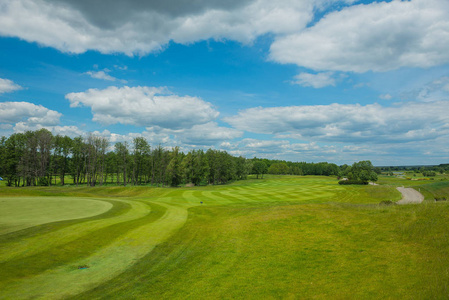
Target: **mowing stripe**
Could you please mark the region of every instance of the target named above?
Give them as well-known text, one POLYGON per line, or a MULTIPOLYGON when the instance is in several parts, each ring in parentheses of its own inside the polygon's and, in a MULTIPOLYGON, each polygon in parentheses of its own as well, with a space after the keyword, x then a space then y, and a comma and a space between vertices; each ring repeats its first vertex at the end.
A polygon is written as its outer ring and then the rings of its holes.
POLYGON ((8 247, 5 246, 0 249, 0 262, 19 258, 25 256, 33 255, 69 242, 80 238, 99 229, 115 224, 141 218, 145 216, 150 212, 150 208, 143 203, 135 201, 115 200, 131 205, 131 209, 127 210, 124 214, 119 215, 115 217, 104 219, 98 219, 86 222, 76 223, 70 226, 54 231, 49 232, 46 234, 34 236, 17 240, 12 243, 8 243, 8 247), (14 248, 14 252, 10 250, 14 248))
POLYGON ((43 252, 33 255, 12 260, 2 263, 2 272, 6 272, 9 276, 0 278, 0 286, 4 283, 6 277, 9 282, 20 279, 26 276, 32 276, 68 263, 87 257, 99 249, 112 243, 122 235, 133 229, 145 224, 153 222, 162 216, 165 212, 166 208, 154 204, 150 204, 151 208, 151 213, 146 216, 139 219, 133 220, 112 225, 89 234, 65 244, 50 248, 43 252))
POLYGON ((98 201, 109 202, 112 206, 112 208, 106 212, 95 216, 85 218, 68 220, 49 223, 44 224, 1 235, 0 236, 0 244, 5 245, 9 243, 14 242, 21 240, 25 238, 29 238, 37 236, 41 236, 50 232, 58 230, 75 224, 89 221, 94 220, 112 218, 125 213, 130 209, 131 209, 131 205, 125 202, 102 199, 97 199, 98 201))
POLYGON ((109 202, 101 201, 85 198, 71 198, 25 197, 19 198, 2 198, 0 202, 0 235, 17 231, 47 223, 51 223, 60 221, 87 218, 101 214, 111 209, 113 205, 109 202))
POLYGON ((187 218, 187 211, 186 206, 171 205, 164 203, 158 201, 158 204, 165 207, 166 211, 164 215, 156 221, 139 227, 126 233, 112 243, 105 247, 100 249, 91 256, 63 266, 45 272, 39 275, 13 283, 2 289, 2 298, 9 299, 14 299, 21 298, 25 295, 30 298, 36 299, 63 298, 75 295, 89 289, 91 289, 105 281, 113 278, 118 275, 148 253, 158 244, 164 241, 184 224, 187 218), (90 267, 83 270, 77 268, 81 265, 86 265, 90 267))

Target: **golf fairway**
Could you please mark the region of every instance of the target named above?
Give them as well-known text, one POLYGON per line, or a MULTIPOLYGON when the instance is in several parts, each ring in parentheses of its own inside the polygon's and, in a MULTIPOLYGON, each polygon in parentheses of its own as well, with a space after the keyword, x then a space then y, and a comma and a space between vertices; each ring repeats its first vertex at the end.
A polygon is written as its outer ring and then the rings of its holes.
POLYGON ((156 299, 183 299, 338 298, 342 299, 373 298, 440 298, 447 293, 449 280, 448 235, 449 206, 445 203, 404 206, 380 206, 379 202, 386 200, 399 200, 401 196, 394 186, 338 186, 336 178, 318 177, 273 176, 266 179, 241 181, 229 185, 186 188, 167 188, 125 187, 20 189, 0 197, 0 205, 9 211, 0 215, 1 230, 0 239, 0 299, 156 299), (27 219, 27 211, 18 209, 22 206, 34 208, 27 219))

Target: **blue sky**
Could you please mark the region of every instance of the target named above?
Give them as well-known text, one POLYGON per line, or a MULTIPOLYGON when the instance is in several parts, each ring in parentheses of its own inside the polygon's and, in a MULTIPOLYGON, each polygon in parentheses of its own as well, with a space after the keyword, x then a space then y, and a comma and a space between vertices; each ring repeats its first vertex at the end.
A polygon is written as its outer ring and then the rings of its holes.
POLYGON ((449 163, 449 20, 449 2, 444 0, 378 1, 334 0, 275 1, 261 0, 229 1, 153 1, 81 0, 0 0, 0 135, 8 136, 16 132, 46 128, 54 133, 73 137, 92 133, 107 137, 113 143, 143 136, 153 145, 180 146, 183 150, 215 148, 237 155, 312 162, 327 161, 340 164, 369 159, 376 165, 405 165, 449 163))

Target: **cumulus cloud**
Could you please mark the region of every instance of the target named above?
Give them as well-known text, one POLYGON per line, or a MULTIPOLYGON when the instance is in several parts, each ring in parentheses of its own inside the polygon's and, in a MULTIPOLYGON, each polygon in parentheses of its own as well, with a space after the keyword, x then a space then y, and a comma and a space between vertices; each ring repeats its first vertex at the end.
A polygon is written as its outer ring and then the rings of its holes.
POLYGON ((105 125, 117 124, 118 123, 145 127, 158 126, 163 128, 172 129, 192 128, 192 126, 204 124, 214 120, 218 117, 219 113, 212 107, 211 103, 206 102, 199 98, 187 96, 179 96, 171 94, 164 88, 146 87, 126 87, 119 88, 112 86, 102 90, 90 89, 85 92, 67 94, 66 97, 70 102, 71 107, 75 107, 86 106, 91 108, 93 115, 93 120, 105 125))
POLYGON ((191 128, 176 129, 176 130, 158 127, 148 127, 143 135, 151 141, 164 144, 171 143, 180 145, 180 144, 192 146, 204 146, 211 147, 221 142, 241 137, 243 132, 232 128, 220 126, 215 122, 210 122, 203 124, 195 125, 191 128))
POLYGON ((14 91, 22 89, 23 88, 19 85, 10 80, 0 78, 0 94, 5 93, 14 92, 14 91))
POLYGON ((249 158, 251 158, 255 156, 267 158, 278 158, 286 152, 286 148, 289 146, 289 142, 285 140, 263 140, 250 138, 246 138, 238 141, 232 142, 224 142, 220 144, 220 148, 228 152, 233 155, 243 156, 249 158))
POLYGON ((76 126, 58 126, 37 124, 25 122, 17 122, 12 129, 15 133, 19 132, 34 131, 39 130, 43 128, 47 129, 55 135, 68 136, 73 138, 80 136, 85 136, 86 132, 80 129, 76 126))
POLYGON ((294 83, 305 87, 322 88, 328 86, 333 86, 337 85, 335 79, 331 76, 333 76, 333 72, 328 72, 315 74, 307 73, 303 72, 295 76, 295 80, 294 83))
POLYGON ((369 4, 354 5, 328 14, 313 26, 302 31, 277 37, 270 49, 270 55, 273 60, 282 63, 290 63, 316 70, 349 71, 356 72, 377 71, 386 71, 406 67, 429 67, 449 62, 449 2, 438 0, 412 0, 408 1, 376 2, 369 4))
POLYGON ((58 112, 39 105, 27 102, 4 102, 0 104, 0 133, 3 135, 9 135, 14 132, 20 132, 33 131, 45 128, 49 130, 54 134, 67 135, 73 137, 85 134, 84 132, 75 126, 61 126, 59 125, 62 114, 58 112))
POLYGON ((59 124, 60 118, 62 114, 56 111, 51 110, 40 105, 36 105, 32 103, 26 102, 4 102, 0 104, 0 119, 2 123, 15 123, 25 121, 29 124, 54 125, 59 124))
POLYGON ((398 106, 384 107, 378 104, 362 105, 339 104, 308 106, 299 106, 264 108, 260 107, 247 109, 239 112, 236 116, 225 118, 224 120, 238 129, 256 133, 273 134, 280 138, 290 138, 302 140, 316 140, 332 142, 355 142, 378 143, 390 143, 427 140, 433 140, 449 133, 449 117, 444 108, 449 106, 449 101, 427 103, 410 103, 398 106))
POLYGON ((240 141, 221 143, 220 148, 234 155, 241 155, 248 158, 259 157, 292 161, 323 162, 321 161, 331 162, 339 164, 351 164, 355 161, 366 160, 371 160, 374 164, 379 166, 386 165, 395 165, 408 164, 413 161, 419 164, 440 163, 449 159, 449 152, 446 146, 449 141, 448 136, 441 136, 432 142, 432 147, 429 147, 428 141, 415 141, 407 143, 375 144, 357 144, 314 142, 308 142, 298 143, 282 139, 277 141, 273 140, 244 139, 240 141), (432 160, 429 159, 430 152, 432 160))
POLYGON ((91 49, 106 53, 122 52, 129 55, 142 54, 160 50, 169 42, 186 43, 209 39, 233 39, 247 44, 257 37, 267 33, 282 34, 294 32, 305 27, 312 19, 315 0, 298 1, 284 0, 275 2, 267 0, 225 1, 191 1, 181 0, 159 1, 105 1, 86 1, 4 0, 0 12, 0 35, 11 36, 53 47, 65 52, 81 53, 91 49))
MULTIPOLYGON (((347 0, 311 0, 297 1, 293 0, 197 1, 178 0, 162 1, 145 1, 137 0, 127 1, 111 0, 92 1, 17 0, 4 0, 0 12, 0 35, 16 37, 58 49, 64 52, 81 53, 92 50, 108 53, 122 52, 128 55, 143 55, 153 51, 163 50, 170 41, 186 44, 209 39, 224 40, 228 39, 250 44, 259 36, 269 33, 274 34, 275 40, 270 49, 270 59, 282 63, 290 63, 316 70, 365 72, 370 70, 384 71, 405 67, 429 67, 449 62, 449 37, 449 2, 438 0, 419 0, 382 2, 354 5, 357 1, 347 0), (311 27, 307 27, 314 19, 317 10, 324 10, 336 3, 344 4, 344 8, 327 14, 311 27)), ((111 79, 106 72, 95 75, 111 79)))
MULTIPOLYGON (((348 151, 346 146, 339 146, 322 144, 318 144, 314 142, 304 143, 293 143, 287 140, 264 140, 248 138, 239 141, 222 143, 220 147, 225 150, 234 155, 240 155, 249 158, 251 158, 255 156, 260 157, 293 161, 308 161, 310 162, 329 161, 331 157, 333 162, 341 161, 343 157, 347 158, 355 153, 359 153, 359 151, 348 151)), ((369 149, 367 153, 371 153, 369 149)))
POLYGON ((201 146, 213 145, 220 142, 237 138, 241 137, 244 133, 242 131, 231 128, 225 127, 221 127, 215 122, 210 122, 208 123, 199 125, 195 125, 190 129, 185 129, 177 133, 177 135, 183 143, 194 145, 203 145, 201 146))

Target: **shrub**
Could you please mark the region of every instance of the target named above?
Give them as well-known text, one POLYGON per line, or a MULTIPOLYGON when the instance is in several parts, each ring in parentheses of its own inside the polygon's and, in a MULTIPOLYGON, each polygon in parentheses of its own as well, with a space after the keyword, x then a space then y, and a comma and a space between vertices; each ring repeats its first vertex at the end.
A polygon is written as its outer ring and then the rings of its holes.
POLYGON ((433 177, 436 176, 436 172, 432 171, 426 171, 422 172, 423 176, 429 177, 433 177))
POLYGON ((389 200, 384 200, 386 201, 382 201, 378 204, 381 205, 394 205, 395 203, 393 201, 389 200))
POLYGON ((339 184, 342 185, 367 185, 368 183, 367 181, 357 180, 343 180, 339 181, 339 184))

